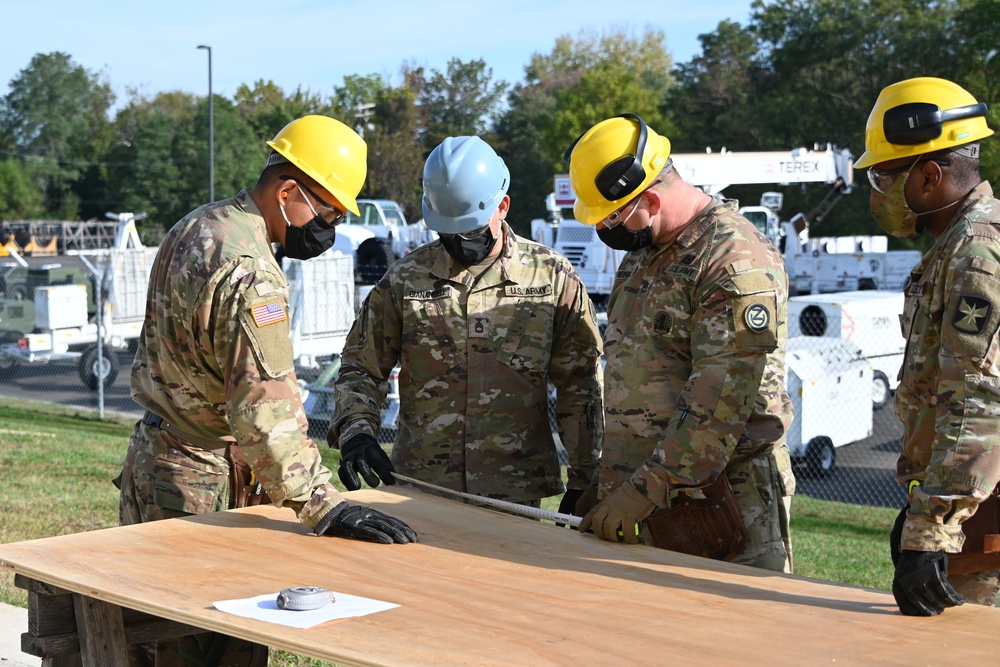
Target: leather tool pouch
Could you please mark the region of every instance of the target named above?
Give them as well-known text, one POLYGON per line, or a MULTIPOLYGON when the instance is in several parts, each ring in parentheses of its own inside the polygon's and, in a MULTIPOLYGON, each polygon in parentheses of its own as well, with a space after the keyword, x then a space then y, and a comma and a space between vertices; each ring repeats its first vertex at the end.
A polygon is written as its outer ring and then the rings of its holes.
POLYGON ((974 515, 961 525, 965 537, 962 552, 955 554, 948 554, 948 573, 953 575, 996 570, 1000 570, 1000 485, 998 485, 984 501, 980 503, 974 515))
POLYGON ((271 500, 260 484, 253 480, 253 472, 237 444, 229 444, 226 450, 226 457, 230 465, 230 482, 231 488, 230 509, 234 509, 262 504, 269 504, 271 500))
POLYGON ((731 560, 746 546, 747 534, 729 481, 725 474, 720 474, 716 481, 701 489, 705 498, 693 498, 685 493, 679 494, 670 508, 655 511, 644 520, 655 547, 719 560, 731 560))

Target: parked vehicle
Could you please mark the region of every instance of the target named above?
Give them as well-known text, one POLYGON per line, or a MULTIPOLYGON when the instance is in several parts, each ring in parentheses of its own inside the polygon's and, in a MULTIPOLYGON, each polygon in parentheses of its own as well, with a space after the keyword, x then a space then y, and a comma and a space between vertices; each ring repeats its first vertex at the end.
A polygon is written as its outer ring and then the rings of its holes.
POLYGON ((904 297, 903 292, 867 291, 855 291, 790 297, 788 301, 788 336, 842 338, 855 344, 872 367, 872 399, 874 410, 883 409, 892 398, 892 393, 898 385, 898 373, 903 361, 905 342, 897 320, 903 309, 904 297))
POLYGON ((360 241, 355 250, 355 268, 358 285, 372 285, 381 278, 389 264, 420 246, 436 239, 437 234, 426 227, 422 220, 412 224, 408 223, 399 204, 391 200, 375 199, 358 199, 359 214, 348 213, 345 223, 341 227, 360 228, 372 233, 370 237, 360 241))
POLYGON ((845 339, 800 336, 788 338, 786 348, 786 388, 793 405, 795 417, 786 437, 793 461, 804 462, 811 473, 818 476, 828 476, 835 467, 836 449, 868 437, 873 433, 873 413, 870 390, 872 379, 872 368, 857 346, 845 339))
MULTIPOLYGON (((341 367, 341 359, 339 353, 328 361, 319 375, 311 382, 300 382, 304 405, 308 420, 310 437, 321 440, 325 439, 333 415, 334 401, 334 385, 341 367)), ((400 407, 398 382, 400 367, 398 366, 391 371, 387 397, 381 409, 381 429, 377 439, 381 442, 390 444, 394 442, 398 426, 398 418, 400 407)))

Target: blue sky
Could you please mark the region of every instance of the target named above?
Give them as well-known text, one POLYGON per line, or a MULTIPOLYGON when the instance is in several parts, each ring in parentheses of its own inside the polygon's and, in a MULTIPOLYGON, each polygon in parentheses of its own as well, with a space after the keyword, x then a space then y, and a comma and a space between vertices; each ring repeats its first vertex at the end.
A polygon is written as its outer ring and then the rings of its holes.
POLYGON ((586 0, 505 0, 483 3, 472 0, 267 0, 220 1, 162 0, 37 0, 4 4, 4 34, 0 44, 0 95, 36 53, 65 52, 79 65, 104 75, 111 83, 121 104, 131 88, 148 95, 171 89, 206 94, 208 85, 207 53, 195 47, 204 43, 212 47, 213 92, 231 98, 240 84, 271 79, 288 93, 299 87, 327 95, 349 74, 381 74, 397 85, 399 66, 405 62, 443 71, 453 56, 465 61, 481 58, 493 69, 495 79, 519 81, 532 53, 550 54, 558 35, 623 29, 639 37, 647 26, 662 30, 676 62, 686 62, 701 50, 697 35, 713 31, 722 19, 748 23, 751 0, 633 0, 629 2, 586 0))

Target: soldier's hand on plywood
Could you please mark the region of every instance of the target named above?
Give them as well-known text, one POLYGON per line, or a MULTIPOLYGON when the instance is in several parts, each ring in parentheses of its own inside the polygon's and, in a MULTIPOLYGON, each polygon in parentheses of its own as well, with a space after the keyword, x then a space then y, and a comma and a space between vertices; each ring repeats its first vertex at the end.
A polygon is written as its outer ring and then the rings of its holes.
POLYGON ((947 579, 947 556, 945 552, 928 552, 908 550, 902 550, 899 557, 892 586, 892 592, 902 614, 910 616, 931 616, 938 615, 946 608, 963 604, 965 599, 956 592, 947 579))
POLYGON ((652 512, 656 505, 629 482, 625 482, 609 496, 594 507, 583 519, 579 527, 580 533, 592 528, 595 535, 604 540, 625 542, 631 544, 638 544, 637 531, 637 524, 652 512))
POLYGON ((395 543, 401 544, 418 542, 417 535, 405 522, 366 506, 350 505, 345 501, 333 508, 317 525, 316 532, 323 535, 388 544, 395 543))
POLYGON ((395 485, 394 468, 388 456, 378 443, 375 438, 367 434, 358 434, 341 447, 341 461, 338 471, 339 478, 346 488, 351 491, 361 489, 359 474, 369 486, 374 488, 379 486, 379 479, 387 485, 395 485))

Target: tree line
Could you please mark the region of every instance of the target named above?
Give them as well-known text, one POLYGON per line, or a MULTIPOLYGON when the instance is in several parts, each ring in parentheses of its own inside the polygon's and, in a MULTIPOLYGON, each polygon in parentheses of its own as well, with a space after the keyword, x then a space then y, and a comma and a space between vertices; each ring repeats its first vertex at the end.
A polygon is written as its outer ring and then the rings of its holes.
MULTIPOLYGON (((334 116, 362 132, 369 145, 369 172, 362 196, 400 201, 409 220, 419 219, 423 159, 445 136, 475 134, 489 141, 507 162, 512 175, 510 221, 520 233, 528 233, 531 219, 546 216, 545 197, 553 189, 553 176, 566 170, 562 157, 569 144, 592 123, 625 112, 639 113, 655 131, 670 137, 675 152, 784 150, 830 144, 863 153, 865 122, 879 91, 888 84, 917 75, 953 79, 990 107, 990 127, 1000 129, 1000 116, 994 106, 1000 81, 996 55, 1000 41, 1000 0, 754 0, 747 25, 727 20, 700 38, 700 52, 688 62, 674 63, 663 32, 647 28, 639 34, 620 28, 560 36, 548 53, 534 53, 517 84, 496 80, 486 61, 452 59, 442 71, 402 64, 397 77, 351 74, 325 94, 299 88, 289 92, 264 79, 240 86, 232 99, 214 95, 215 190, 223 198, 253 184, 267 156, 264 142, 293 118, 312 113, 334 116)), ((167 227, 208 198, 208 98, 176 90, 147 96, 131 90, 127 102, 112 115, 115 99, 109 81, 75 63, 69 53, 37 53, 0 98, 0 220, 102 218, 105 211, 145 211, 149 216, 138 224, 145 242, 156 243, 167 227)), ((863 176, 856 180, 857 192, 840 203, 813 235, 880 234, 868 211, 868 183, 863 176)), ((755 205, 762 190, 783 190, 787 216, 815 205, 825 193, 813 188, 733 186, 725 194, 755 205)), ((1000 173, 1000 147, 988 139, 983 146, 983 176, 995 181, 1000 173)))

